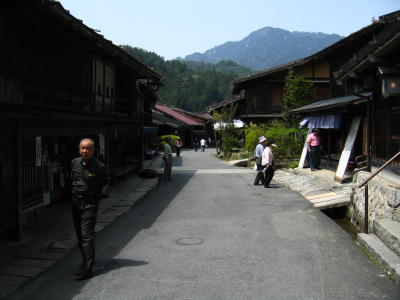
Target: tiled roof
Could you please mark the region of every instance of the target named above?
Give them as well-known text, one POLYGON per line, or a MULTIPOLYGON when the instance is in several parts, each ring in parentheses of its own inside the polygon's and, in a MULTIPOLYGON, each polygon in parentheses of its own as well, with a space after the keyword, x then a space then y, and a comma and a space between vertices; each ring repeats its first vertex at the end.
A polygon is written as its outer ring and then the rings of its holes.
POLYGON ((197 120, 196 120, 192 117, 190 117, 173 109, 165 105, 160 104, 156 104, 155 107, 157 110, 162 112, 170 116, 175 119, 184 123, 191 126, 203 126, 204 124, 205 123, 197 120))

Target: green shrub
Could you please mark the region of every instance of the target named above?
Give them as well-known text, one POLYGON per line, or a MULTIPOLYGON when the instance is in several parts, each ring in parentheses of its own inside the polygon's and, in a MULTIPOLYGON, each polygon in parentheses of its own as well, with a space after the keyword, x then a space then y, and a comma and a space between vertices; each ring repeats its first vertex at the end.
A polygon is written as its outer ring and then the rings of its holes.
POLYGON ((255 148, 258 143, 258 138, 263 135, 268 139, 266 140, 272 140, 278 147, 274 148, 273 152, 276 159, 283 157, 299 157, 302 151, 306 134, 306 131, 295 128, 287 128, 283 123, 279 122, 274 122, 271 126, 261 125, 253 125, 249 126, 246 130, 246 143, 245 147, 248 152, 253 152, 255 148))
POLYGON ((297 168, 299 163, 298 161, 294 161, 288 165, 287 168, 297 168))
POLYGON ((245 139, 245 150, 249 152, 253 152, 255 148, 259 141, 259 137, 262 136, 266 136, 268 129, 266 125, 251 125, 245 129, 246 138, 245 139))
MULTIPOLYGON (((178 137, 179 136, 173 135, 165 135, 158 137, 159 144, 159 148, 163 150, 164 149, 164 145, 166 142, 166 138, 169 137, 171 138, 171 142, 170 145, 174 145, 175 142, 178 137)), ((175 148, 175 147, 171 146, 173 147, 171 147, 174 152, 175 148)))

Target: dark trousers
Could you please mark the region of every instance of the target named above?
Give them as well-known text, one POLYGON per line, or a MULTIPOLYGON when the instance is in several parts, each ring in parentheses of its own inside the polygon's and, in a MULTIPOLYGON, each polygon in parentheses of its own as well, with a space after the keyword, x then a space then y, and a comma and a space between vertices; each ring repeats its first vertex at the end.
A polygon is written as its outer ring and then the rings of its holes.
POLYGON ((179 157, 180 156, 181 148, 180 147, 176 147, 176 157, 179 157))
POLYGON ((262 185, 264 182, 264 173, 262 171, 261 158, 260 159, 256 158, 257 172, 257 173, 256 177, 254 181, 254 185, 258 185, 261 180, 262 185))
POLYGON ((98 207, 98 200, 94 197, 89 196, 80 198, 73 195, 72 200, 72 213, 75 230, 77 236, 85 270, 89 270, 93 267, 95 259, 95 227, 97 215, 98 207))
POLYGON ((274 171, 272 167, 268 167, 265 171, 264 186, 267 187, 269 186, 272 179, 274 175, 274 171))
POLYGON ((320 165, 321 159, 320 147, 319 145, 317 146, 310 146, 311 151, 310 151, 309 155, 310 161, 310 167, 313 169, 318 169, 320 165))

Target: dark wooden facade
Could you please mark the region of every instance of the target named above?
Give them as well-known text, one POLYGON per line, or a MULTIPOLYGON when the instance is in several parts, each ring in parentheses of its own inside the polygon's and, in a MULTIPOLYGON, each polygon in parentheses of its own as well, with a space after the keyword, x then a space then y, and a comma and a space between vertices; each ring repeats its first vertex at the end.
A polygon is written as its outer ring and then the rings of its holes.
MULTIPOLYGON (((400 127, 399 123, 400 111, 400 95, 386 97, 382 96, 382 84, 383 78, 378 69, 383 67, 398 68, 398 73, 393 75, 400 81, 400 59, 398 55, 400 48, 400 11, 380 17, 378 21, 354 33, 338 43, 346 43, 343 47, 348 50, 345 56, 342 49, 333 46, 330 56, 341 58, 332 60, 331 67, 332 76, 330 86, 330 95, 341 98, 325 99, 321 105, 307 106, 293 110, 304 116, 314 116, 341 115, 343 123, 340 129, 322 129, 322 135, 323 145, 327 153, 328 162, 334 167, 338 166, 339 158, 343 155, 344 145, 349 133, 350 124, 356 118, 361 117, 361 122, 352 148, 349 163, 347 167, 350 176, 354 168, 353 159, 360 155, 366 155, 371 163, 372 167, 378 167, 387 161, 394 155, 400 151, 400 127), (340 102, 345 97, 356 97, 349 101, 340 102), (354 41, 359 41, 355 46, 354 41)), ((398 160, 393 162, 391 169, 396 174, 400 175, 400 164, 398 160)))
POLYGON ((143 114, 145 103, 153 101, 138 88, 138 80, 146 79, 150 86, 157 85, 160 79, 158 74, 132 57, 72 16, 57 1, 45 1, 33 0, 14 3, 10 1, 0 3, 0 36, 2 43, 0 50, 0 124, 3 141, 0 151, 0 185, 2 193, 2 200, 0 206, 0 232, 14 227, 18 237, 23 230, 31 227, 34 222, 34 215, 45 205, 64 196, 68 192, 69 164, 72 158, 78 155, 78 144, 81 137, 92 137, 96 142, 98 158, 106 162, 110 169, 111 174, 119 172, 129 164, 139 164, 143 156, 142 150, 143 114))
MULTIPOLYGON (((347 94, 356 94, 362 91, 372 91, 372 97, 367 105, 370 112, 365 111, 364 115, 363 152, 367 155, 370 144, 372 165, 379 166, 388 160, 393 156, 400 151, 400 95, 385 97, 382 93, 382 84, 383 78, 379 71, 380 68, 394 67, 398 69, 397 74, 392 74, 395 78, 400 79, 400 10, 380 17, 375 23, 369 26, 375 28, 374 33, 369 40, 365 42, 359 50, 352 53, 352 58, 347 61, 336 70, 335 75, 338 84, 342 85, 347 94)), ((392 162, 395 167, 400 167, 400 160, 392 162)), ((392 169, 400 175, 400 169, 392 169)))
POLYGON ((330 73, 329 64, 325 62, 318 62, 306 59, 303 61, 297 61, 270 69, 259 73, 235 80, 233 84, 234 85, 233 92, 244 95, 242 109, 238 112, 236 117, 246 122, 261 123, 267 123, 275 119, 280 119, 282 115, 283 102, 285 82, 285 78, 290 70, 294 70, 295 74, 305 78, 314 83, 313 96, 313 100, 318 100, 327 97, 329 93, 329 79, 330 73))

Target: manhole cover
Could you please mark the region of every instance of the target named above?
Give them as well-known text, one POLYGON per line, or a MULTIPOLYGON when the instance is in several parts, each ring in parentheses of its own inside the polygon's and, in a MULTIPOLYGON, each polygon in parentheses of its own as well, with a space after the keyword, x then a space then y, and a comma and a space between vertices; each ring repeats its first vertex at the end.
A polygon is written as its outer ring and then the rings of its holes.
POLYGON ((176 244, 181 245, 198 245, 203 243, 204 241, 204 240, 199 238, 185 237, 186 238, 181 238, 175 241, 176 244))

